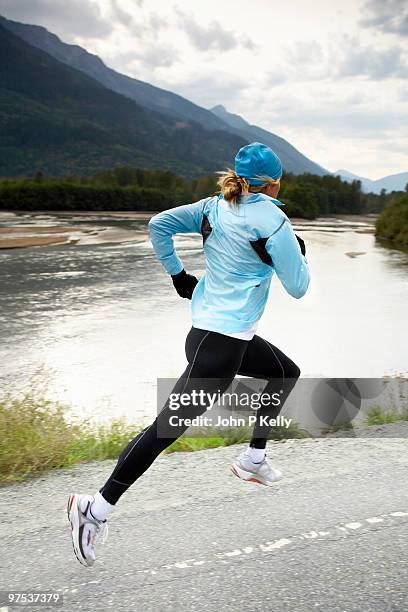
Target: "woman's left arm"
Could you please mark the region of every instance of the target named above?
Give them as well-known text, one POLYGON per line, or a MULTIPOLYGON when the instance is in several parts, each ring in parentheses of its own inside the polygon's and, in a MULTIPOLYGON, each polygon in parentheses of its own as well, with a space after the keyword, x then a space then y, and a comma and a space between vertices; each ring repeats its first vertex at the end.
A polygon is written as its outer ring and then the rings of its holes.
POLYGON ((294 232, 290 222, 287 218, 282 220, 279 227, 266 242, 266 249, 272 260, 272 264, 279 279, 287 292, 293 297, 299 299, 305 294, 308 288, 310 280, 310 274, 307 259, 301 250, 305 250, 304 243, 302 249, 302 240, 297 237, 294 232))

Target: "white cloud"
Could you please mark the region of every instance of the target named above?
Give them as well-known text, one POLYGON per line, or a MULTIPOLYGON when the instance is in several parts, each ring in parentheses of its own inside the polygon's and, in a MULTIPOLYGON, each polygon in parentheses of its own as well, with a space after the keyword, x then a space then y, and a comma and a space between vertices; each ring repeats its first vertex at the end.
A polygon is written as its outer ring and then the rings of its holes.
MULTIPOLYGON (((113 15, 113 17, 117 19, 122 26, 128 27, 133 24, 133 17, 130 12, 127 12, 120 3, 119 0, 111 0, 111 4, 113 15)), ((138 3, 139 7, 141 5, 138 3)))
POLYGON ((255 44, 246 33, 239 34, 223 27, 219 21, 213 20, 207 25, 203 25, 196 20, 192 14, 188 14, 176 6, 175 9, 180 27, 186 34, 191 44, 199 51, 215 50, 220 51, 228 51, 237 47, 243 47, 250 50, 255 50, 255 44))
POLYGON ((96 39, 105 37, 112 33, 113 29, 111 22, 102 15, 99 4, 96 0, 17 0, 0 0, 0 11, 8 18, 31 24, 42 25, 61 35, 65 34, 70 39, 77 37, 84 37, 88 39, 96 39))
POLYGON ((381 80, 394 77, 401 78, 408 78, 408 62, 400 47, 393 46, 393 47, 379 49, 371 45, 363 45, 356 39, 350 39, 346 44, 346 52, 341 56, 337 71, 338 77, 347 76, 363 75, 374 80, 381 80))
POLYGON ((250 83, 243 77, 238 77, 229 73, 220 71, 215 73, 210 68, 205 71, 201 70, 196 74, 192 71, 187 78, 182 79, 177 82, 170 78, 165 84, 166 88, 176 92, 191 100, 195 103, 205 107, 210 108, 216 105, 222 100, 227 106, 243 96, 246 90, 250 88, 250 83))
POLYGON ((401 86, 398 90, 397 96, 399 96, 397 98, 399 102, 408 102, 408 86, 401 86))
POLYGON ((408 35, 408 3, 404 0, 370 0, 362 7, 360 23, 363 27, 378 29, 384 32, 398 35, 404 37, 408 35))
MULTIPOLYGON (((378 88, 378 83, 357 79, 340 90, 335 83, 312 81, 306 88, 301 82, 296 86, 286 83, 268 100, 264 99, 256 105, 248 106, 245 113, 248 119, 285 138, 306 155, 323 166, 334 171, 341 166, 359 174, 374 178, 402 171, 407 167, 406 154, 408 135, 408 127, 405 119, 408 113, 408 102, 403 100, 397 102, 399 86, 393 84, 390 89, 378 88)), ((241 112, 236 106, 230 109, 235 112, 241 112)))
POLYGON ((133 74, 137 75, 138 71, 147 69, 168 68, 179 61, 179 56, 177 50, 165 44, 156 43, 150 44, 143 44, 141 48, 130 51, 123 54, 117 58, 117 62, 121 65, 126 64, 128 68, 128 74, 132 75, 133 74))
POLYGON ((399 46, 380 45, 371 43, 364 43, 358 36, 341 35, 323 45, 314 40, 294 42, 291 46, 285 46, 282 56, 286 66, 280 70, 286 74, 286 80, 296 81, 300 79, 315 80, 328 80, 335 82, 342 78, 358 77, 363 76, 370 80, 377 81, 391 78, 408 79, 408 57, 399 46))
POLYGON ((132 6, 128 9, 124 8, 123 0, 110 0, 111 10, 113 20, 128 30, 130 35, 137 35, 143 38, 152 38, 156 37, 159 30, 167 28, 168 24, 166 20, 158 14, 152 13, 147 13, 141 10, 143 6, 143 0, 135 0, 135 6, 132 6))

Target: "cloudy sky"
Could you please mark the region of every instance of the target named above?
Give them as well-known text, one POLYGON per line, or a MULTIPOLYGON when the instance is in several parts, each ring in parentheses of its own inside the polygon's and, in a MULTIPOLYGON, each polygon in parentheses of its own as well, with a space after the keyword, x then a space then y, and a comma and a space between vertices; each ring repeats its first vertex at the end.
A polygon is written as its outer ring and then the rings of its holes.
POLYGON ((408 0, 250 0, 151 0, 0 0, 0 13, 14 20, 43 25, 67 42, 76 43, 99 55, 108 65, 122 72, 178 93, 205 107, 222 104, 230 111, 285 138, 309 157, 331 171, 342 168, 372 179, 408 170, 408 0))

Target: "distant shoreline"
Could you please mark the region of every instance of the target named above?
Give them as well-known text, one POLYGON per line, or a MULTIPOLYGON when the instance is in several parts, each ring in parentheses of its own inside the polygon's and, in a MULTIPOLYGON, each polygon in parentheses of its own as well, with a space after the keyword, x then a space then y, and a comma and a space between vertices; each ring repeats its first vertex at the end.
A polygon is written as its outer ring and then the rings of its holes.
MULTIPOLYGON (((147 240, 147 231, 143 230, 96 226, 73 226, 72 217, 79 217, 84 220, 107 219, 124 219, 140 221, 148 221, 157 211, 52 211, 48 210, 38 211, 22 211, 1 210, 0 215, 0 250, 8 250, 24 248, 58 245, 87 245, 143 242, 147 240), (40 225, 23 222, 26 217, 45 222, 40 225), (59 221, 67 219, 69 225, 59 225, 59 221), (18 220, 18 225, 1 225, 5 222, 11 223, 18 220), (57 225, 51 223, 57 221, 57 225)), ((378 215, 374 214, 362 215, 333 214, 328 216, 317 217, 313 222, 329 219, 374 225, 378 215)), ((302 218, 293 217, 292 222, 296 224, 310 224, 311 222, 302 218)), ((371 229, 361 230, 371 233, 371 229)))
MULTIPOLYGON (((39 210, 23 210, 1 209, 0 212, 0 223, 3 216, 10 215, 17 216, 28 215, 32 216, 41 215, 70 216, 117 216, 121 217, 123 216, 141 218, 149 218, 161 211, 133 211, 125 210, 121 211, 101 210, 73 211, 39 210)), ((342 214, 334 213, 332 214, 319 216, 315 219, 329 218, 362 220, 363 221, 374 220, 379 217, 379 213, 355 214, 342 214)), ((307 221, 308 220, 300 217, 292 217, 293 220, 307 221)))

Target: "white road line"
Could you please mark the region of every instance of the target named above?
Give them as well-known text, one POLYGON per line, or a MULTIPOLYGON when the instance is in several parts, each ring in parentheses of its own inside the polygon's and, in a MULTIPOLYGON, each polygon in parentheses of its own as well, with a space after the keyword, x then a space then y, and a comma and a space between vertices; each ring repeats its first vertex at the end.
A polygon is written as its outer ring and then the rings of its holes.
POLYGON ((259 544, 258 547, 262 552, 267 552, 285 547, 291 543, 291 539, 284 538, 278 540, 274 542, 269 542, 265 544, 259 544))
POLYGON ((304 533, 299 536, 300 538, 309 539, 313 539, 317 538, 319 534, 315 531, 312 531, 308 533, 304 533))
POLYGON ((352 529, 354 530, 359 528, 362 527, 362 523, 358 522, 350 522, 345 525, 347 529, 352 529))
MULTIPOLYGON (((191 558, 155 567, 129 571, 122 574, 122 576, 132 576, 136 574, 154 576, 168 570, 177 570, 181 571, 199 566, 207 566, 217 563, 228 564, 236 558, 252 557, 258 553, 263 554, 271 552, 278 553, 299 544, 307 545, 339 537, 344 538, 354 535, 365 528, 366 533, 370 531, 370 527, 374 525, 376 530, 399 523, 403 519, 408 517, 408 511, 395 511, 379 516, 374 516, 335 525, 320 531, 313 530, 309 532, 299 533, 287 538, 280 538, 274 541, 267 541, 241 548, 215 552, 204 558, 191 558)), ((75 591, 74 585, 62 588, 63 592, 75 591)), ((79 585, 96 584, 101 581, 90 580, 79 585)), ((8 612, 7 608, 0 608, 0 612, 8 612)), ((214 541, 212 545, 218 545, 214 541)))
MULTIPOLYGON (((380 524, 384 527, 400 518, 408 517, 408 512, 402 511, 397 511, 379 516, 368 517, 364 519, 338 524, 320 531, 314 530, 307 532, 295 534, 289 538, 281 538, 274 541, 268 541, 238 549, 227 550, 214 553, 207 558, 197 559, 188 559, 150 569, 137 570, 136 573, 155 574, 164 570, 172 570, 177 569, 182 570, 196 566, 208 565, 217 562, 228 563, 228 559, 233 559, 237 557, 250 555, 254 553, 266 553, 275 551, 279 551, 299 542, 313 542, 326 540, 340 535, 344 537, 361 529, 380 524)), ((134 573, 129 571, 129 575, 134 573)))

